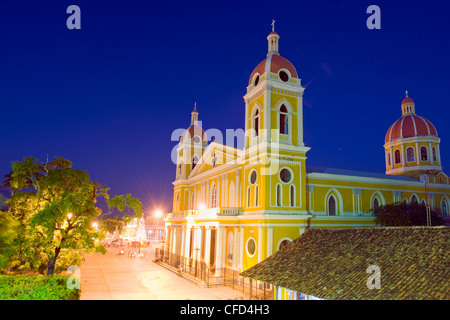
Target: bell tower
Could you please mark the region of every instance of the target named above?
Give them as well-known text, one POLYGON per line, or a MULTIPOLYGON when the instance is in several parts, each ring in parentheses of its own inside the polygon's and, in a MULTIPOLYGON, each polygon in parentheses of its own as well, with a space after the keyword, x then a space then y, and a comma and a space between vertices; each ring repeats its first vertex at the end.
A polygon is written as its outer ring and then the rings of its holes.
POLYGON ((251 74, 244 99, 245 103, 245 140, 244 147, 246 164, 249 163, 249 170, 255 170, 262 180, 258 182, 265 193, 265 209, 274 212, 288 206, 296 212, 306 212, 306 171, 305 167, 306 153, 310 148, 304 146, 303 135, 303 97, 304 89, 295 67, 290 61, 280 55, 280 37, 275 30, 275 21, 272 21, 272 30, 267 37, 268 45, 268 50, 266 58, 258 64, 251 74))

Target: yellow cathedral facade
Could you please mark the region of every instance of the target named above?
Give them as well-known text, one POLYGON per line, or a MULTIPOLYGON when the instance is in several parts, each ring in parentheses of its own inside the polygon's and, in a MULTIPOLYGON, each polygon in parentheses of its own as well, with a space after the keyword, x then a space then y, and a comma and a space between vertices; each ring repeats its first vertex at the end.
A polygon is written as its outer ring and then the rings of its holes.
POLYGON ((307 165, 307 154, 310 149, 303 142, 303 100, 304 88, 295 67, 286 59, 279 54, 279 35, 273 30, 268 36, 268 52, 266 58, 258 64, 251 74, 245 96, 245 140, 243 149, 236 148, 214 141, 208 143, 208 138, 199 121, 199 114, 195 107, 192 112, 190 126, 182 135, 176 148, 177 156, 176 178, 173 184, 173 212, 167 215, 166 224, 165 255, 173 266, 188 267, 199 261, 219 275, 224 269, 239 273, 260 262, 303 233, 309 228, 322 228, 365 227, 376 226, 373 211, 376 207, 401 201, 428 203, 431 209, 438 211, 445 217, 449 217, 450 193, 449 178, 442 170, 437 130, 431 122, 415 114, 415 102, 407 95, 401 104, 402 117, 389 128, 385 140, 386 173, 371 173, 336 169, 311 167, 307 165))

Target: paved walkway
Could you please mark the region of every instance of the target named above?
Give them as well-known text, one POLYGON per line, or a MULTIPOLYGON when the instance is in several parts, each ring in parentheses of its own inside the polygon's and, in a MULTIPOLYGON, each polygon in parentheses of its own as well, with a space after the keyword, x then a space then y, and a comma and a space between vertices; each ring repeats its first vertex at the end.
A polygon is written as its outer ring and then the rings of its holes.
POLYGON ((104 256, 100 253, 85 254, 81 269, 81 300, 206 300, 213 300, 240 299, 244 298, 241 292, 235 291, 228 287, 203 288, 152 262, 154 247, 140 249, 146 256, 139 258, 130 258, 127 254, 129 250, 125 248, 125 255, 118 255, 119 248, 107 248, 108 252, 104 256))

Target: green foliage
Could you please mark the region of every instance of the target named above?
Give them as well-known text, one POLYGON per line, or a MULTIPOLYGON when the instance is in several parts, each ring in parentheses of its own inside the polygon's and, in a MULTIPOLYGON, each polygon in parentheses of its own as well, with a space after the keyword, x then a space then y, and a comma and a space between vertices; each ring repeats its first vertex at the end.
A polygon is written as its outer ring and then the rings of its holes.
MULTIPOLYGON (((16 270, 42 270, 42 263, 48 264, 48 274, 54 274, 60 252, 82 249, 88 252, 106 252, 105 248, 98 242, 104 237, 104 229, 96 230, 92 225, 92 221, 102 214, 101 209, 96 206, 97 198, 102 197, 109 201, 108 189, 91 180, 87 172, 72 168, 72 164, 69 160, 58 157, 49 162, 41 163, 37 159, 29 157, 21 161, 17 161, 12 164, 12 171, 7 182, 10 188, 12 196, 8 201, 8 205, 11 216, 20 223, 20 232, 15 242, 16 252, 9 265, 16 270)), ((119 195, 112 199, 110 207, 116 207, 121 211, 128 208, 132 209, 138 214, 142 214, 141 202, 128 194, 124 197, 119 195)))
MULTIPOLYGON (((83 258, 82 254, 78 251, 72 250, 63 250, 59 255, 55 265, 55 272, 58 273, 62 272, 67 270, 68 267, 72 265, 81 266, 82 258, 83 258)), ((49 257, 45 257, 43 260, 44 265, 48 264, 49 257)))
MULTIPOLYGON (((398 202, 398 203, 381 206, 374 212, 376 223, 382 226, 427 226, 426 208, 423 204, 407 204, 403 202, 398 202)), ((431 210, 431 224, 434 226, 443 224, 442 218, 435 212, 431 210)))
POLYGON ((117 207, 119 211, 124 212, 125 208, 129 208, 133 210, 135 214, 135 217, 141 217, 143 212, 142 211, 142 203, 137 199, 131 196, 131 194, 126 194, 125 197, 122 195, 118 195, 113 198, 108 200, 108 206, 111 208, 117 207))
POLYGON ((69 276, 51 275, 53 276, 35 276, 22 275, 18 276, 0 276, 0 300, 78 300, 80 297, 80 289, 69 289, 67 286, 67 280, 69 276))
POLYGON ((99 220, 99 224, 101 228, 105 230, 107 232, 113 233, 116 229, 116 225, 118 227, 118 231, 121 231, 125 225, 126 224, 122 221, 116 219, 106 218, 100 218, 99 220))
POLYGON ((0 211, 0 268, 6 267, 8 259, 14 252, 13 245, 14 239, 16 236, 19 223, 17 222, 5 212, 0 211))

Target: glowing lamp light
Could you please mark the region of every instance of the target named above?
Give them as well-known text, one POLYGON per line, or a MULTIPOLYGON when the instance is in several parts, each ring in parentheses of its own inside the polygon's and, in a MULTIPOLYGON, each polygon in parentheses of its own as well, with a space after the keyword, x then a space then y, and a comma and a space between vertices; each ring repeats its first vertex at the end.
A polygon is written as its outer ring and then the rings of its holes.
POLYGON ((206 208, 204 204, 200 204, 199 207, 200 210, 204 210, 206 208))
POLYGON ((95 222, 91 225, 95 228, 99 227, 98 226, 98 223, 96 222, 95 222))
POLYGON ((67 216, 68 219, 70 220, 72 217, 72 213, 68 213, 67 216))
POLYGON ((155 216, 158 218, 160 218, 162 215, 162 211, 160 210, 158 210, 155 212, 155 216))

